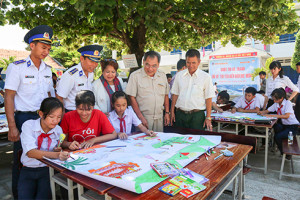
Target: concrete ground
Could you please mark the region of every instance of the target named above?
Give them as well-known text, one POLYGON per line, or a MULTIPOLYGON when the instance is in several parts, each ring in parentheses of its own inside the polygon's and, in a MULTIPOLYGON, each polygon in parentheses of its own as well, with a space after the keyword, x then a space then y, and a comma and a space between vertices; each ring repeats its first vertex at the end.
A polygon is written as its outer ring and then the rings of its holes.
MULTIPOLYGON (((251 172, 246 175, 245 190, 245 195, 246 199, 253 200, 260 200, 264 196, 271 197, 280 200, 300 200, 300 179, 288 177, 283 176, 282 180, 279 180, 279 173, 281 162, 281 158, 278 152, 274 153, 270 151, 268 155, 268 172, 265 176, 263 173, 263 170, 253 168, 251 172)), ((11 177, 12 155, 12 144, 5 139, 0 139, 0 195, 0 199, 6 200, 8 199, 12 199, 11 188, 11 177)), ((257 167, 264 167, 264 150, 262 150, 257 152, 257 154, 249 154, 248 164, 257 167)), ((293 156, 294 164, 295 174, 300 174, 300 156, 293 156)), ((291 168, 290 161, 285 161, 285 172, 291 172, 291 168)), ((224 194, 218 199, 232 199, 230 195, 224 194)))

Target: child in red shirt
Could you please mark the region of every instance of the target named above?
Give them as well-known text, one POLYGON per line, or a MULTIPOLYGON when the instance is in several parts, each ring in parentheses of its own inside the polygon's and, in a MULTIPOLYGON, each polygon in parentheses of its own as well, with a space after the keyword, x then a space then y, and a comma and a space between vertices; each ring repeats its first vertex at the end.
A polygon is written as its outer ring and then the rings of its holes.
POLYGON ((66 113, 63 118, 61 123, 61 127, 66 135, 66 139, 63 143, 62 146, 71 150, 74 150, 82 148, 88 148, 92 146, 96 143, 100 143, 115 139, 117 138, 117 134, 105 114, 99 110, 94 110, 95 101, 95 97, 92 91, 84 90, 79 92, 76 96, 75 100, 76 106, 76 110, 66 113))

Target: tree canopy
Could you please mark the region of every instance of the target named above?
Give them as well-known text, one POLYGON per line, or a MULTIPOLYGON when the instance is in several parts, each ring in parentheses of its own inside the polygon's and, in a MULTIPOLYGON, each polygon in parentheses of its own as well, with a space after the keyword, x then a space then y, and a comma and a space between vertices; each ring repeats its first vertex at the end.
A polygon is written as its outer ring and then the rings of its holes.
POLYGON ((21 27, 29 29, 41 24, 46 24, 52 27, 56 36, 60 39, 63 45, 72 45, 76 48, 83 44, 97 43, 101 44, 105 43, 109 48, 119 50, 125 49, 127 53, 135 53, 140 66, 145 49, 159 50, 163 48, 167 50, 180 47, 185 50, 192 48, 199 48, 218 40, 226 43, 230 40, 235 46, 241 46, 247 37, 263 41, 264 45, 278 41, 278 35, 296 32, 298 28, 297 16, 293 6, 293 0, 263 0, 259 1, 247 0, 177 0, 87 0, 83 1, 77 0, 12 0, 13 8, 6 11, 5 18, 11 24, 19 23, 21 27))
POLYGON ((293 57, 292 56, 291 68, 296 70, 296 65, 299 61, 300 63, 300 30, 296 35, 295 47, 293 57))

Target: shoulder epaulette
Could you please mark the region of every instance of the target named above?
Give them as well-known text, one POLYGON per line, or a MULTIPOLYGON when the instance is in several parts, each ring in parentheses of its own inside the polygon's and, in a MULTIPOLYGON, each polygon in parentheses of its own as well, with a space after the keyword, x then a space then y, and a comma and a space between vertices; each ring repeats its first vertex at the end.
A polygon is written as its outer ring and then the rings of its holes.
POLYGON ((23 59, 21 60, 19 60, 12 63, 16 65, 23 63, 27 61, 23 59))
POLYGON ((75 74, 78 70, 79 69, 75 68, 69 71, 70 76, 71 75, 75 74))
POLYGON ((45 64, 47 67, 51 68, 53 67, 47 64, 45 64))

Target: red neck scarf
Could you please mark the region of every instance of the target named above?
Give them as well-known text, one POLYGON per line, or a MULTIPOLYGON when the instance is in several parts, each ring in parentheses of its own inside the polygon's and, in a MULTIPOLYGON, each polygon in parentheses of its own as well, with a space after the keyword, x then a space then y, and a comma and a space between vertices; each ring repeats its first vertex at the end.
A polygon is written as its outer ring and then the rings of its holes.
POLYGON ((42 143, 44 139, 44 138, 48 138, 48 151, 49 151, 51 143, 52 143, 52 141, 50 137, 50 135, 53 133, 49 134, 41 133, 41 135, 39 135, 38 140, 38 149, 40 150, 42 143))
POLYGON ((278 115, 282 115, 281 108, 282 110, 283 105, 282 105, 278 108, 277 113, 278 115))
POLYGON ((248 103, 246 100, 245 102, 247 106, 243 109, 245 110, 249 109, 248 110, 250 109, 250 105, 255 101, 253 99, 252 101, 248 103))
POLYGON ((120 120, 120 132, 126 133, 126 126, 125 117, 127 116, 125 116, 121 118, 117 118, 120 120))

